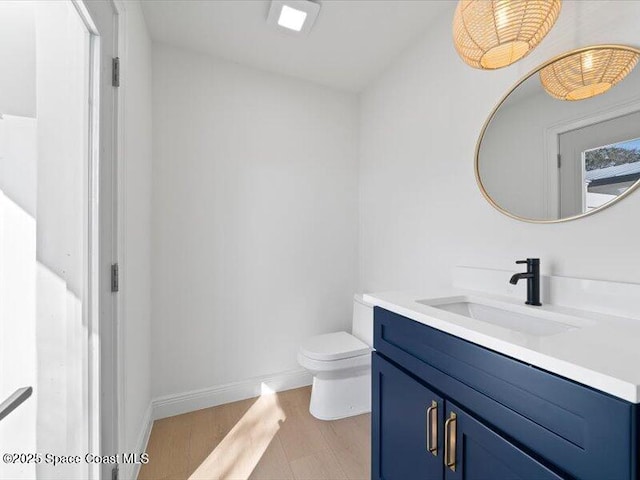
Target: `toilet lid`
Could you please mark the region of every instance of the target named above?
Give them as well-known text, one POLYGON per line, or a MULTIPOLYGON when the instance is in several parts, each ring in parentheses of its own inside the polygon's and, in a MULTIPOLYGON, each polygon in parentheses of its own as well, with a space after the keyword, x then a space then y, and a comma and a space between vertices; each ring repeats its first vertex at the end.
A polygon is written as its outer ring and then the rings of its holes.
POLYGON ((326 361, 343 359, 363 355, 368 353, 372 350, 365 343, 347 332, 342 331, 338 332, 320 335, 309 338, 303 342, 300 348, 301 353, 307 357, 313 359, 326 361))

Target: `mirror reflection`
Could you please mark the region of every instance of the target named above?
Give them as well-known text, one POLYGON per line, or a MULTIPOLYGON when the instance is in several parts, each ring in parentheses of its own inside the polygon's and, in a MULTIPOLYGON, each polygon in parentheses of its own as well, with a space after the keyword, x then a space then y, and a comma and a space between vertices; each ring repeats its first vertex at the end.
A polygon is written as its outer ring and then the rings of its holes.
POLYGON ((512 90, 490 117, 481 136, 476 158, 476 173, 483 192, 494 205, 511 216, 534 221, 556 221, 577 217, 597 211, 629 193, 640 184, 640 68, 635 68, 640 54, 635 48, 618 47, 592 47, 567 54, 531 74, 512 90))

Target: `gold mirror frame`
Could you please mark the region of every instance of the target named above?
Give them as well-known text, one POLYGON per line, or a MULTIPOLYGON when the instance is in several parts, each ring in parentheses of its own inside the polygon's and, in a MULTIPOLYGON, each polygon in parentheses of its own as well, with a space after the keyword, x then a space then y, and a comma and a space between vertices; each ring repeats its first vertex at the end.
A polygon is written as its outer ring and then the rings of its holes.
POLYGON ((483 184, 480 176, 479 157, 481 145, 487 129, 493 119, 500 108, 511 94, 523 83, 546 67, 557 61, 575 54, 591 50, 612 49, 618 49, 635 52, 640 55, 640 49, 626 45, 616 44, 600 44, 585 47, 566 52, 555 57, 536 67, 519 80, 499 101, 489 115, 482 128, 476 145, 474 165, 475 175, 477 184, 484 198, 497 210, 503 214, 513 219, 529 223, 538 224, 553 224, 571 221, 589 216, 599 212, 617 203, 631 194, 640 187, 640 180, 637 181, 624 192, 616 198, 597 208, 581 214, 553 220, 532 219, 518 216, 504 209, 494 201, 486 190, 483 184))

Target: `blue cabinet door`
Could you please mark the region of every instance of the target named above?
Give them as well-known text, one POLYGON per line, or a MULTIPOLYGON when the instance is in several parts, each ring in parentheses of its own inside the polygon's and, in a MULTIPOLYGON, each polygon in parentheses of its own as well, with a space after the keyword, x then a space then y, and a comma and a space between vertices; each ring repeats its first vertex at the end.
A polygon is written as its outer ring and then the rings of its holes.
POLYGON ((444 436, 445 447, 444 458, 446 464, 445 469, 445 480, 514 480, 518 479, 527 480, 558 480, 563 478, 500 436, 485 425, 474 419, 450 401, 446 401, 444 436))
POLYGON ((424 385, 377 354, 373 352, 372 367, 373 388, 372 411, 372 478, 388 480, 439 480, 443 479, 442 430, 444 400, 424 385))

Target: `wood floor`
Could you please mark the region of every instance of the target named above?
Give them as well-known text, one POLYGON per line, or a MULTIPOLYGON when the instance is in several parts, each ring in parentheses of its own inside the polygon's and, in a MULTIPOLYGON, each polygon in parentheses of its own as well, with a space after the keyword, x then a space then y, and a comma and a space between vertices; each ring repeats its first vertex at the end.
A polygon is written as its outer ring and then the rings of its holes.
POLYGON ((329 422, 314 419, 308 412, 310 387, 305 387, 202 410, 160 420, 154 422, 147 450, 151 461, 140 469, 139 480, 211 480, 234 479, 289 480, 364 480, 370 478, 370 414, 329 422))

